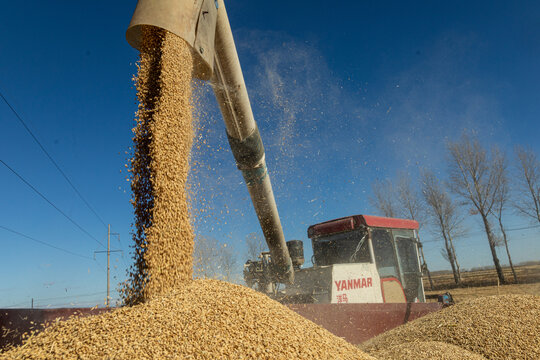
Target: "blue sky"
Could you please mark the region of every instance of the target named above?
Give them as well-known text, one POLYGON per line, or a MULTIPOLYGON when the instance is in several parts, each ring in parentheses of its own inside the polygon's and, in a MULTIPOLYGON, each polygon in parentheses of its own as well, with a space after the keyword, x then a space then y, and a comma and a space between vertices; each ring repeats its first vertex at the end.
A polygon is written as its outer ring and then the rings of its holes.
MULTIPOLYGON (((352 214, 376 212, 368 204, 373 179, 394 178, 398 171, 407 171, 415 178, 419 166, 429 167, 445 178, 445 142, 457 138, 464 130, 477 132, 485 146, 496 144, 510 154, 515 145, 531 146, 539 155, 540 110, 540 6, 535 2, 397 2, 353 2, 332 7, 326 2, 260 2, 233 0, 226 2, 253 108, 267 152, 267 160, 286 237, 305 240, 309 224, 352 214)), ((135 5, 135 1, 51 2, 5 3, 0 18, 4 35, 0 40, 0 90, 99 215, 121 237, 112 239, 112 246, 125 252, 111 256, 113 284, 124 279, 129 258, 130 230, 132 219, 129 184, 125 168, 131 145, 131 131, 136 104, 132 80, 138 53, 125 42, 125 32, 135 5)), ((106 227, 82 202, 27 133, 5 103, 0 103, 1 128, 0 157, 92 236, 88 236, 40 198, 5 167, 0 166, 0 225, 84 256, 79 257, 46 247, 0 228, 0 270, 5 274, 0 289, 0 306, 29 306, 32 297, 38 306, 92 305, 103 302, 105 287, 105 255, 92 253, 106 241, 106 227)), ((194 151, 193 183, 199 185, 193 200, 197 215, 195 222, 197 233, 231 245, 239 255, 239 267, 244 259, 244 237, 251 232, 260 232, 246 190, 227 145, 223 123, 208 85, 197 90, 202 100, 198 143, 203 150, 194 151)), ((468 236, 458 241, 457 253, 464 268, 491 264, 487 245, 477 218, 468 219, 468 236)), ((538 229, 511 231, 511 249, 516 261, 539 259, 538 229)), ((447 269, 435 235, 425 231, 427 261, 433 269, 447 269)), ((508 227, 519 228, 531 225, 527 220, 508 213, 508 227)))

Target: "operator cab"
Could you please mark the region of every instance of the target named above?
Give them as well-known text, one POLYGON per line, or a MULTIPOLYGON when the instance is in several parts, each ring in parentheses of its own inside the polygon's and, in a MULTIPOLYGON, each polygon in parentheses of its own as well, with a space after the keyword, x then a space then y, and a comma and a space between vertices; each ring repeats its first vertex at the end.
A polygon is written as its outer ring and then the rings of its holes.
POLYGON ((402 290, 407 302, 425 301, 420 264, 418 254, 418 242, 417 237, 418 221, 360 215, 356 215, 312 225, 308 229, 308 235, 312 240, 313 254, 312 261, 315 267, 343 264, 358 263, 368 263, 375 264, 380 279, 383 292, 387 289, 387 296, 390 291, 398 291, 402 290))

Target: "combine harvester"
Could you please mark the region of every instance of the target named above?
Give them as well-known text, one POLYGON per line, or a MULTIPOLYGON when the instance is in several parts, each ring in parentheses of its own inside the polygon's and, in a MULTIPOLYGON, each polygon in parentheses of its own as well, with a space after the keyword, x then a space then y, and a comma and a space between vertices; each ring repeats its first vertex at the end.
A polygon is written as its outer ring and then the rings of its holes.
POLYGON ((303 242, 297 239, 286 242, 294 270, 294 283, 284 284, 283 290, 274 266, 271 252, 262 252, 257 261, 248 260, 244 266, 244 277, 246 284, 285 304, 294 311, 354 344, 358 344, 388 330, 453 303, 450 294, 435 296, 440 302, 426 304, 418 251, 418 221, 363 215, 354 215, 309 226, 308 233, 313 248, 312 267, 304 268, 303 242))
MULTIPOLYGON (((210 80, 222 113, 230 146, 238 167, 242 172, 270 252, 262 253, 259 260, 247 262, 244 269, 246 283, 257 288, 302 315, 352 343, 357 344, 406 322, 442 308, 442 303, 426 303, 418 259, 417 221, 355 215, 314 225, 307 230, 314 249, 313 267, 301 268, 304 262, 302 242, 297 239, 286 243, 266 166, 264 148, 251 108, 231 29, 223 0, 139 0, 126 35, 128 41, 135 49, 140 47, 142 27, 154 26, 175 34, 191 45, 195 59, 194 76, 203 80, 210 80)), ((10 338, 0 339, 0 346, 21 341, 15 334, 27 331, 31 323, 38 324, 75 313, 92 314, 106 310, 76 309, 6 309, 0 311, 0 325, 15 335, 10 338)))

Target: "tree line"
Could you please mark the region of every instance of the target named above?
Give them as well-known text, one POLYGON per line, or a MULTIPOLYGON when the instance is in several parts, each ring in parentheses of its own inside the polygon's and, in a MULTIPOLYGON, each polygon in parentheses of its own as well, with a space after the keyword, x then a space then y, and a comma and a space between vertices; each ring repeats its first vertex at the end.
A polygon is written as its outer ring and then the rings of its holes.
MULTIPOLYGON (((399 174, 395 180, 378 180, 372 183, 373 193, 369 202, 383 215, 389 217, 401 217, 417 220, 421 226, 426 225, 441 238, 443 245, 441 253, 450 264, 456 285, 462 285, 461 272, 454 241, 465 233, 464 221, 467 216, 479 215, 481 219, 482 229, 485 234, 499 281, 507 284, 496 249, 504 246, 514 280, 517 283, 517 276, 512 262, 505 225, 506 215, 511 211, 523 216, 535 223, 540 223, 540 161, 532 149, 517 146, 511 159, 499 147, 484 148, 477 137, 464 134, 456 141, 447 143, 446 176, 437 176, 432 170, 425 168, 420 169, 419 184, 414 186, 409 174, 399 174), (468 215, 464 209, 469 209, 468 215)), ((423 270, 427 273, 432 288, 433 284, 420 241, 419 246, 423 270)))
MULTIPOLYGON (((447 143, 446 174, 436 175, 432 170, 425 168, 420 169, 418 183, 415 183, 409 174, 401 173, 394 179, 377 180, 372 183, 373 194, 368 200, 383 216, 412 219, 418 221, 421 228, 427 227, 442 240, 441 254, 450 264, 456 284, 462 285, 461 270, 454 241, 466 233, 464 222, 467 216, 479 215, 491 253, 500 283, 506 283, 497 252, 497 247, 504 247, 516 283, 517 278, 511 258, 505 224, 506 215, 512 211, 530 219, 536 223, 540 223, 540 162, 537 156, 531 149, 517 147, 511 157, 496 147, 487 149, 481 145, 478 138, 464 134, 459 140, 447 143)), ((214 278, 237 283, 241 283, 241 270, 238 261, 238 252, 230 245, 222 243, 212 237, 198 236, 195 240, 194 259, 194 277, 199 278, 214 278)), ((249 233, 245 239, 245 258, 255 260, 261 252, 266 250, 266 243, 259 233, 249 233)), ((423 270, 427 274, 432 289, 433 283, 424 254, 421 239, 419 238, 420 258, 423 270)))
MULTIPOLYGON (((242 271, 241 264, 238 263, 238 254, 236 250, 232 245, 219 242, 216 238, 198 235, 194 241, 195 245, 193 254, 194 278, 206 278, 217 279, 234 283, 242 283, 242 271)), ((264 238, 259 234, 254 232, 246 235, 245 240, 246 249, 245 256, 246 259, 257 260, 260 253, 266 250, 266 244, 264 238)))

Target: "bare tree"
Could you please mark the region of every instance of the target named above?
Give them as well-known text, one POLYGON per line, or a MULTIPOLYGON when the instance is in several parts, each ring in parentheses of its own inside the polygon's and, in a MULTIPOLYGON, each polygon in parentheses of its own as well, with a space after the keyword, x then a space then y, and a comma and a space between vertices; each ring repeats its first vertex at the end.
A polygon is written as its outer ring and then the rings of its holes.
POLYGON ((452 261, 450 255, 449 257, 449 253, 446 248, 441 248, 440 250, 440 254, 447 262, 451 263, 452 261))
POLYGON ((194 277, 199 278, 218 278, 219 264, 218 260, 219 254, 219 244, 216 239, 202 236, 197 236, 195 240, 195 244, 193 256, 194 266, 194 277))
POLYGON ((460 268, 453 242, 454 238, 462 231, 461 224, 463 219, 459 214, 456 206, 446 191, 432 172, 428 171, 423 171, 422 176, 422 194, 427 205, 428 215, 431 219, 433 224, 441 235, 444 241, 444 249, 443 256, 450 264, 453 272, 455 283, 461 286, 462 278, 461 280, 460 268))
POLYGON ((421 197, 413 186, 409 175, 405 173, 398 174, 398 181, 396 189, 399 208, 399 216, 419 221, 421 220, 425 214, 425 207, 421 197))
POLYGON ((247 258, 251 260, 256 260, 261 252, 265 251, 266 247, 266 243, 262 236, 256 232, 252 232, 247 235, 245 239, 246 243, 247 251, 247 258))
POLYGON ((372 185, 373 196, 369 198, 370 204, 380 212, 383 216, 390 217, 398 217, 398 212, 396 200, 396 192, 392 183, 390 180, 376 180, 372 185))
POLYGON ((540 162, 535 153, 530 149, 525 149, 521 147, 516 148, 517 165, 519 172, 516 195, 516 200, 514 206, 520 213, 524 215, 540 222, 540 162))
MULTIPOLYGON (((421 196, 418 192, 412 185, 409 174, 403 173, 399 175, 397 188, 397 192, 400 211, 402 217, 418 221, 420 227, 425 223, 424 219, 425 215, 425 206, 421 199, 421 196)), ((427 273, 431 289, 432 291, 434 287, 432 278, 426 262, 423 250, 423 246, 420 240, 420 236, 417 234, 420 253, 422 260, 422 270, 427 273)))
POLYGON ((238 264, 234 249, 230 245, 224 244, 221 246, 219 259, 220 263, 220 272, 224 281, 233 282, 238 282, 237 273, 235 270, 238 270, 238 264))
POLYGON ((235 275, 235 270, 237 267, 237 259, 234 250, 226 244, 221 244, 214 238, 198 236, 195 242, 195 247, 193 256, 194 260, 194 276, 200 278, 208 278, 219 279, 227 281, 232 281, 236 280, 235 275))
POLYGON ((504 285, 505 279, 496 250, 496 240, 491 227, 488 216, 492 212, 501 182, 496 178, 501 175, 492 169, 494 163, 492 157, 488 157, 486 150, 482 147, 476 138, 472 139, 464 134, 458 142, 448 142, 448 149, 450 153, 450 187, 452 191, 460 196, 476 208, 482 219, 496 270, 500 282, 504 285))
POLYGON ((492 210, 493 215, 498 221, 498 222, 502 237, 502 243, 505 247, 515 284, 518 282, 516 273, 512 261, 509 249, 507 235, 502 221, 502 217, 505 210, 509 195, 509 188, 507 172, 507 165, 505 156, 498 150, 493 151, 493 166, 492 171, 498 173, 494 178, 501 183, 497 187, 498 191, 495 197, 495 203, 492 210))

